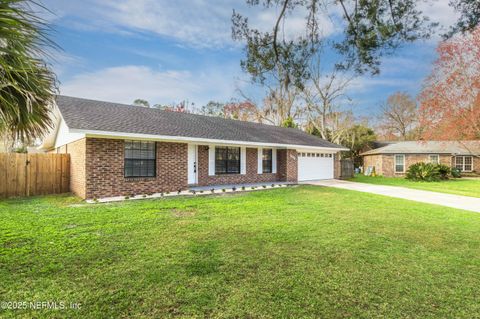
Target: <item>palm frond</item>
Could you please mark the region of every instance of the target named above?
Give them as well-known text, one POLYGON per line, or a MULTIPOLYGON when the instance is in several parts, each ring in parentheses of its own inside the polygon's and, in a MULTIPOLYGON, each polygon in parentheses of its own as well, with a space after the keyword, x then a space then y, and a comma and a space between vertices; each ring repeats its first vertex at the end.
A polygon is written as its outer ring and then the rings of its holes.
POLYGON ((1 0, 0 5, 0 134, 9 135, 13 140, 30 141, 41 136, 51 127, 52 123, 50 115, 51 111, 51 106, 57 91, 57 79, 47 64, 42 58, 48 55, 48 50, 58 48, 48 37, 48 25, 34 14, 33 6, 44 8, 35 2, 22 0, 1 0))

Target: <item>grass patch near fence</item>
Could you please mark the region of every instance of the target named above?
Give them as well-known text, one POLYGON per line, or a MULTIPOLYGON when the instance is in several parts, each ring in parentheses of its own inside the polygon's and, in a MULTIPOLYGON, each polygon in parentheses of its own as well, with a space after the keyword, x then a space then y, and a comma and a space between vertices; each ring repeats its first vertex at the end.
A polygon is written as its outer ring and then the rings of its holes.
POLYGON ((240 194, 131 201, 106 204, 85 204, 74 197, 52 196, 0 201, 0 301, 51 301, 82 304, 80 310, 0 310, 0 317, 71 318, 172 318, 177 317, 256 318, 474 318, 480 313, 480 214, 358 192, 314 186, 302 186, 240 194))

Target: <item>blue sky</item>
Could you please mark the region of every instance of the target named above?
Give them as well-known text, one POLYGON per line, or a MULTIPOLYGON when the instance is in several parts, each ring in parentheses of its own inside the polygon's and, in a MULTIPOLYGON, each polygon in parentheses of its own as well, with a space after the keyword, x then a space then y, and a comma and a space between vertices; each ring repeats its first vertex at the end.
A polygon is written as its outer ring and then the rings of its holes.
MULTIPOLYGON (((233 98, 239 98, 238 89, 248 93, 252 98, 261 100, 261 90, 248 83, 248 76, 241 72, 239 62, 243 55, 241 43, 232 42, 230 35, 230 19, 233 8, 249 16, 251 22, 261 29, 271 28, 275 15, 274 11, 253 11, 244 5, 244 0, 85 0, 81 1, 43 0, 43 4, 54 13, 44 15, 54 28, 53 38, 64 51, 57 53, 54 68, 60 81, 60 94, 125 103, 130 103, 137 98, 144 98, 153 103, 165 104, 187 100, 200 106, 210 101, 227 101, 233 98)), ((378 106, 390 94, 399 90, 416 95, 421 88, 422 80, 430 71, 431 62, 435 59, 435 48, 438 41, 438 37, 430 40, 409 45, 401 49, 393 56, 384 59, 380 76, 373 77, 365 76, 356 79, 346 92, 353 101, 353 107, 356 115, 371 117, 378 111, 378 106)), ((448 0, 439 0, 432 6, 423 5, 423 9, 436 21, 447 27, 456 18, 448 6, 448 0)), ((288 32, 294 34, 302 28, 302 12, 289 18, 288 32)), ((337 28, 332 22, 325 20, 322 26, 326 35, 334 36, 337 28)))

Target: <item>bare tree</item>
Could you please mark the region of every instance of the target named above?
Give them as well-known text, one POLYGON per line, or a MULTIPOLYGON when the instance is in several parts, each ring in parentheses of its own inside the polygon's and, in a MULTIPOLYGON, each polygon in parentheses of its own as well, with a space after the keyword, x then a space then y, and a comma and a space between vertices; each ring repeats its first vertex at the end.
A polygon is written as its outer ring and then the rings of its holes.
POLYGON ((283 126, 290 121, 299 121, 304 111, 303 107, 300 104, 301 91, 298 87, 291 85, 285 85, 280 71, 277 75, 272 75, 269 79, 264 81, 262 85, 265 90, 265 96, 262 101, 255 102, 254 98, 245 93, 242 89, 237 87, 237 92, 244 100, 249 102, 256 106, 256 115, 255 121, 261 123, 265 123, 278 126, 283 126))
POLYGON ((353 123, 353 117, 351 113, 344 110, 345 103, 349 103, 350 99, 346 93, 346 89, 353 79, 353 76, 348 74, 347 70, 335 68, 332 72, 323 72, 319 57, 310 67, 310 80, 304 89, 302 93, 305 103, 306 119, 310 126, 314 128, 322 138, 338 143, 350 127, 349 125, 353 123))
POLYGON ((382 113, 381 113, 379 118, 380 122, 379 127, 385 136, 395 136, 402 140, 414 139, 418 137, 419 128, 418 127, 418 109, 416 101, 411 96, 404 92, 397 92, 388 97, 387 101, 381 106, 382 113))

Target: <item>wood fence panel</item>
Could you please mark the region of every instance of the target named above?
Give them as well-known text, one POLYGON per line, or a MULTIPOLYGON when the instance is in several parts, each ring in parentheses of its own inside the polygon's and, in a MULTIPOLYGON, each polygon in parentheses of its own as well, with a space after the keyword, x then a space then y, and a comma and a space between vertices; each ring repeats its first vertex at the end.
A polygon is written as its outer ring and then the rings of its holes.
POLYGON ((354 165, 353 160, 349 159, 343 159, 339 161, 341 165, 340 179, 346 179, 353 178, 354 176, 354 165))
POLYGON ((69 179, 70 161, 69 154, 28 154, 6 153, 0 153, 0 198, 23 196, 27 196, 62 193, 69 192, 69 179))
POLYGON ((6 154, 2 153, 0 153, 0 198, 8 197, 7 196, 7 158, 6 154))

